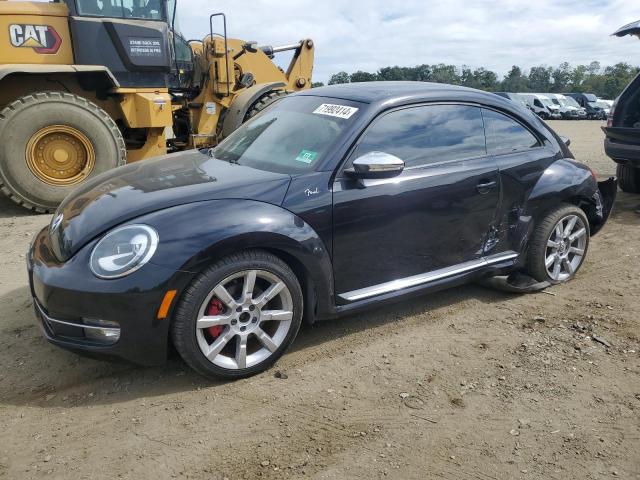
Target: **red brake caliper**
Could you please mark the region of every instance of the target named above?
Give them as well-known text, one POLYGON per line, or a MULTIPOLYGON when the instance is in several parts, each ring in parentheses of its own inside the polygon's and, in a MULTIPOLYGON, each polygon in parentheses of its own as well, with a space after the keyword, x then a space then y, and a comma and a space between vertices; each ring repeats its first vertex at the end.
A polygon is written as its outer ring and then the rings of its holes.
MULTIPOLYGON (((216 316, 221 314, 225 309, 225 308, 221 301, 217 299, 212 299, 206 311, 206 315, 211 316, 216 316)), ((207 329, 209 333, 214 339, 218 337, 224 330, 224 326, 220 325, 216 326, 212 326, 207 329)))

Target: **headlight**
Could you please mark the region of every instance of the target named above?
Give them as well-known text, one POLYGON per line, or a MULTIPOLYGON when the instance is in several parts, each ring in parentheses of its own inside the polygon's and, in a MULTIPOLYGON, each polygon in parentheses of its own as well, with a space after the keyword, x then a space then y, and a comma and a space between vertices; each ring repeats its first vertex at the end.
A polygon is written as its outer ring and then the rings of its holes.
POLYGON ((159 238, 157 232, 151 227, 144 225, 127 225, 113 230, 103 237, 94 248, 90 260, 90 269, 97 277, 105 279, 113 279, 128 275, 140 268, 151 259, 156 250, 159 238))

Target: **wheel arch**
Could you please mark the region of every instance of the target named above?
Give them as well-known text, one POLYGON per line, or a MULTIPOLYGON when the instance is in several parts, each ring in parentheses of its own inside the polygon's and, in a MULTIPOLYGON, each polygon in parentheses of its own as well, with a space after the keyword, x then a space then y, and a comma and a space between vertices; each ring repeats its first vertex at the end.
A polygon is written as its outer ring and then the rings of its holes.
POLYGON ((237 129, 243 122, 246 115, 250 108, 259 98, 273 90, 283 89, 286 85, 284 82, 274 82, 270 83, 264 83, 255 85, 245 90, 235 97, 224 117, 222 128, 222 136, 225 137, 237 129))
MULTIPOLYGON (((35 85, 39 82, 45 85, 44 90, 53 90, 51 84, 46 84, 47 80, 55 82, 63 79, 74 80, 84 91, 93 91, 98 98, 105 99, 108 91, 120 86, 117 80, 107 67, 96 65, 43 65, 21 64, 8 64, 0 67, 0 85, 9 86, 17 80, 23 83, 25 79, 31 79, 35 85)), ((21 96, 21 93, 13 96, 21 96)), ((9 92, 4 93, 3 97, 9 92)))
POLYGON ((244 250, 262 250, 273 254, 281 259, 293 270, 300 282, 305 299, 305 317, 308 323, 327 316, 333 311, 334 293, 333 269, 329 253, 320 237, 310 225, 291 212, 275 205, 251 200, 213 200, 170 208, 136 220, 148 223, 158 230, 161 240, 154 263, 194 276, 200 273, 221 258, 244 250), (242 214, 243 222, 236 220, 242 214))
POLYGON ((584 210, 590 221, 596 222, 596 209, 598 191, 598 184, 589 168, 573 159, 564 158, 554 162, 544 171, 531 191, 527 200, 526 214, 531 217, 534 224, 538 223, 551 209, 562 203, 572 204, 584 210))
POLYGON ((221 258, 243 251, 258 250, 267 252, 279 258, 290 267, 296 276, 303 292, 304 302, 304 322, 313 323, 327 311, 331 309, 332 289, 325 288, 333 285, 333 273, 331 268, 327 268, 326 262, 320 259, 313 259, 306 255, 302 246, 296 241, 278 234, 264 234, 256 236, 253 232, 248 234, 233 236, 209 247, 201 258, 192 258, 187 267, 190 272, 199 273, 221 258))

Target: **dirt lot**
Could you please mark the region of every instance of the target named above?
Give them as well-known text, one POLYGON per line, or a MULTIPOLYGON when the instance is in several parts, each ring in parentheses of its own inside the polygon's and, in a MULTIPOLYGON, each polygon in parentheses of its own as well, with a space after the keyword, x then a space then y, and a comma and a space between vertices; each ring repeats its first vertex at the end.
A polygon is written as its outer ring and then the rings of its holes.
MULTIPOLYGON (((83 359, 49 345, 41 336, 31 311, 23 256, 32 233, 46 224, 50 217, 27 214, 3 198, 0 203, 0 478, 197 478, 218 479, 259 478, 426 478, 460 480, 640 478, 640 215, 634 212, 640 197, 620 194, 614 214, 606 229, 593 239, 587 262, 574 282, 539 294, 524 296, 495 292, 473 285, 303 329, 291 350, 276 366, 289 378, 275 378, 275 369, 250 379, 231 383, 207 383, 174 357, 165 368, 144 369, 83 359), (610 348, 593 340, 600 337, 610 348)), ((604 176, 614 172, 614 164, 604 156, 599 122, 553 122, 559 132, 572 138, 574 153, 604 176)))

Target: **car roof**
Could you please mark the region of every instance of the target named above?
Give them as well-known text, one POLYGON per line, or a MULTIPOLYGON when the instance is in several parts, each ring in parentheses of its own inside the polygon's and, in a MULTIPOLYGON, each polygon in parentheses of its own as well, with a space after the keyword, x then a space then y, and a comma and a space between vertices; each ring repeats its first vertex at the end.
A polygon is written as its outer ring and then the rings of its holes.
POLYGON ((440 83, 409 81, 380 81, 376 82, 361 82, 335 85, 316 88, 297 93, 297 95, 332 97, 365 103, 394 103, 394 101, 405 101, 410 102, 427 100, 470 98, 476 97, 480 103, 491 103, 495 98, 502 103, 500 99, 505 97, 496 96, 492 93, 465 87, 440 83))
POLYGON ((292 94, 292 96, 311 96, 331 98, 370 104, 369 110, 373 113, 392 108, 424 102, 452 101, 474 103, 491 107, 508 112, 521 118, 531 124, 537 124, 537 117, 522 104, 505 97, 493 93, 465 87, 441 83, 402 81, 379 81, 377 82, 361 82, 328 86, 310 89, 292 94))

